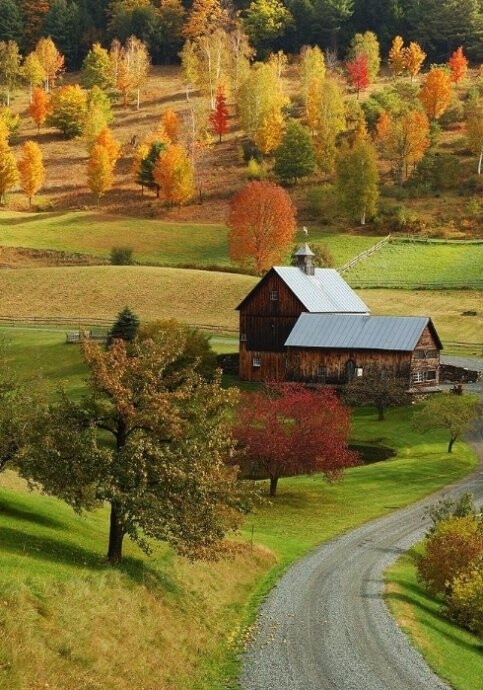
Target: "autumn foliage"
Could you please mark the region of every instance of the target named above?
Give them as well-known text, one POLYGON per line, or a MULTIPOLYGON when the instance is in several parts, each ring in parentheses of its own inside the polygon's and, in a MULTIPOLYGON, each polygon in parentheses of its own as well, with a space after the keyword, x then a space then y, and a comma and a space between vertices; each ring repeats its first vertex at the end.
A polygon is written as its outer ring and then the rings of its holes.
POLYGON ((405 63, 403 39, 400 35, 394 37, 391 48, 389 52, 388 59, 388 65, 392 72, 394 76, 398 76, 404 71, 406 66, 405 63))
POLYGON ((22 157, 18 164, 18 168, 20 175, 20 184, 22 189, 28 197, 30 207, 33 197, 41 187, 45 178, 45 171, 43 163, 42 153, 37 143, 33 141, 26 141, 22 148, 22 157))
POLYGON ((160 194, 164 201, 169 205, 179 205, 187 201, 192 197, 194 189, 193 178, 193 169, 190 161, 183 147, 176 144, 171 144, 159 154, 154 166, 153 173, 153 177, 160 190, 160 194))
POLYGON ((287 192, 279 186, 271 182, 263 181, 255 181, 247 184, 232 198, 227 222, 229 229, 229 248, 230 258, 234 261, 254 269, 259 274, 281 260, 288 250, 294 239, 296 210, 287 192))
POLYGON ((106 148, 100 144, 96 144, 92 149, 89 157, 87 175, 89 189, 96 197, 99 203, 100 198, 111 188, 113 181, 113 165, 110 159, 109 154, 106 148))
POLYGON ((180 125, 179 115, 171 109, 167 109, 163 114, 161 118, 161 124, 164 131, 169 140, 174 143, 177 141, 180 125))
POLYGON ((410 42, 409 46, 403 48, 404 67, 410 75, 412 80, 419 72, 426 57, 426 54, 417 42, 410 42))
POLYGON ((426 114, 417 110, 411 110, 397 115, 382 111, 376 126, 376 139, 381 147, 383 156, 393 163, 395 173, 399 183, 402 184, 408 177, 413 167, 421 160, 430 144, 429 131, 429 122, 426 114))
POLYGON ((210 117, 210 121, 214 133, 219 136, 219 141, 221 142, 223 133, 224 135, 228 130, 228 109, 226 105, 226 99, 224 89, 222 85, 219 84, 215 98, 215 108, 210 117))
POLYGON ((34 88, 32 95, 32 99, 27 111, 38 127, 38 132, 45 121, 49 112, 50 102, 51 98, 50 95, 40 88, 34 88))
POLYGON ((457 83, 463 79, 466 75, 468 70, 468 60, 465 56, 463 52, 463 47, 461 46, 453 52, 448 61, 448 64, 451 71, 451 78, 453 82, 457 83))
POLYGON ((450 102, 452 93, 451 78, 446 70, 439 68, 433 68, 427 75, 419 95, 423 107, 430 120, 436 120, 444 113, 450 102))
POLYGON ((118 159, 120 155, 121 148, 119 144, 112 134, 111 130, 105 126, 98 135, 96 139, 95 143, 102 146, 106 149, 108 156, 112 166, 114 166, 118 159))
POLYGON ((312 391, 300 384, 269 383, 263 392, 246 394, 242 400, 233 434, 238 443, 240 454, 235 460, 241 463, 243 473, 250 477, 270 479, 270 495, 275 496, 278 481, 280 477, 321 472, 331 481, 341 478, 343 469, 358 464, 358 455, 349 450, 347 444, 350 428, 349 411, 338 399, 334 391, 327 389, 312 391))
POLYGON ((364 53, 359 53, 354 59, 346 63, 346 67, 348 74, 349 83, 355 88, 358 96, 361 90, 364 90, 368 86, 370 82, 368 58, 364 53))

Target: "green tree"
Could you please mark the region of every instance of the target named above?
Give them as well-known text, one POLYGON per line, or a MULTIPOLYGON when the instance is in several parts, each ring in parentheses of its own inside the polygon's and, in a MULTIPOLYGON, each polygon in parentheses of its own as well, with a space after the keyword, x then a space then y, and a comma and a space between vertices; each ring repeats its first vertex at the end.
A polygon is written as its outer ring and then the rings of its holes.
POLYGON ((352 147, 345 146, 340 150, 336 164, 336 190, 341 210, 354 219, 360 219, 361 226, 365 224, 367 218, 376 214, 379 194, 378 189, 378 174, 375 148, 369 140, 363 137, 358 137, 352 147))
POLYGON ((82 134, 84 124, 87 112, 87 93, 77 84, 63 86, 55 91, 52 95, 50 111, 47 121, 49 125, 57 128, 68 138, 73 138, 82 134))
POLYGON ((32 103, 32 96, 34 88, 39 87, 46 81, 46 72, 40 61, 38 56, 35 52, 31 52, 25 59, 22 68, 22 76, 29 86, 29 102, 32 103))
POLYGON ((425 432, 440 429, 448 430, 450 436, 447 453, 451 453, 454 443, 462 434, 471 429, 480 412, 480 406, 477 401, 468 396, 457 396, 447 393, 441 393, 430 397, 424 404, 420 410, 414 414, 413 424, 416 431, 425 432))
POLYGON ((245 30, 252 46, 254 46, 258 53, 263 53, 275 39, 282 36, 287 27, 292 23, 293 18, 286 6, 279 0, 252 0, 243 14, 243 21, 245 30))
POLYGON ((21 76, 21 58, 18 46, 15 41, 10 40, 9 42, 0 41, 0 89, 4 91, 6 104, 9 108, 12 93, 18 84, 21 76))
POLYGON ((291 119, 287 123, 285 131, 280 146, 274 151, 274 172, 278 179, 286 183, 296 182, 302 177, 309 175, 314 172, 316 166, 315 151, 311 136, 308 130, 300 123, 296 120, 291 119))
POLYGON ((50 8, 45 16, 43 26, 44 35, 51 37, 61 53, 65 56, 67 64, 70 68, 76 68, 79 63, 79 58, 82 27, 80 10, 78 4, 64 0, 50 0, 50 8))
POLYGON ((97 138, 100 132, 106 128, 113 118, 111 107, 111 103, 105 92, 101 90, 98 86, 94 86, 88 94, 87 110, 83 128, 83 136, 86 142, 87 151, 89 152, 97 138))
POLYGON ((164 142, 155 141, 151 143, 149 150, 146 156, 140 160, 136 175, 136 182, 141 185, 143 194, 145 187, 156 190, 156 197, 159 198, 160 189, 154 178, 154 170, 158 158, 161 152, 165 151, 166 145, 164 142))
POLYGON ((77 510, 93 507, 100 500, 110 503, 110 527, 107 559, 113 564, 121 562, 123 540, 126 534, 148 552, 147 538, 166 540, 179 552, 191 558, 205 558, 215 554, 227 530, 238 525, 241 506, 240 491, 234 474, 224 463, 233 448, 227 429, 227 412, 236 400, 235 392, 221 388, 218 377, 209 383, 180 361, 186 346, 186 332, 182 328, 161 330, 156 337, 143 337, 142 333, 129 343, 119 338, 106 350, 87 340, 83 346, 85 359, 90 371, 90 396, 79 402, 72 402, 65 394, 40 415, 32 430, 32 439, 22 461, 22 474, 41 483, 45 491, 65 500, 77 510), (113 444, 100 443, 99 434, 112 436, 113 444))
POLYGON ((122 339, 128 342, 132 341, 138 333, 140 325, 140 318, 126 306, 119 312, 113 325, 108 335, 108 346, 116 339, 122 339))
POLYGON ((15 0, 0 0, 0 40, 5 41, 14 41, 19 43, 23 37, 23 23, 20 10, 15 0))
POLYGON ((379 43, 376 34, 371 31, 367 31, 364 33, 356 33, 351 42, 348 53, 348 59, 353 60, 362 54, 366 55, 368 60, 368 70, 371 83, 377 78, 379 71, 381 61, 379 43))
POLYGON ((81 72, 81 85, 90 90, 95 86, 108 94, 112 93, 115 87, 115 80, 110 57, 108 51, 102 47, 99 43, 94 43, 84 59, 81 72))
POLYGON ((342 92, 337 80, 327 77, 321 87, 318 103, 314 104, 314 122, 313 135, 318 167, 323 171, 329 174, 334 172, 338 138, 347 128, 345 106, 342 92))
POLYGON ((411 399, 407 392, 408 386, 408 380, 381 371, 376 369, 366 368, 361 377, 357 377, 345 385, 343 391, 343 398, 347 405, 358 406, 369 405, 374 407, 377 411, 379 421, 384 421, 386 408, 402 406, 408 404, 411 399))
POLYGON ((337 50, 339 36, 345 28, 353 14, 354 10, 354 0, 318 0, 314 5, 314 36, 317 36, 319 41, 321 36, 325 43, 328 43, 333 50, 337 50))
POLYGON ((274 118, 281 116, 283 107, 289 102, 285 95, 282 83, 273 64, 261 63, 255 63, 251 68, 247 77, 240 87, 238 94, 237 103, 241 126, 245 132, 253 141, 267 117, 274 118))
POLYGON ((108 27, 110 38, 116 38, 122 42, 128 41, 129 37, 134 36, 151 48, 155 46, 158 40, 158 20, 155 8, 149 0, 130 0, 127 2, 124 0, 115 0, 109 4, 109 20, 108 27))
POLYGON ((168 63, 176 59, 183 44, 183 38, 182 31, 186 15, 186 11, 180 0, 161 0, 157 11, 159 31, 161 40, 160 51, 163 62, 168 63))

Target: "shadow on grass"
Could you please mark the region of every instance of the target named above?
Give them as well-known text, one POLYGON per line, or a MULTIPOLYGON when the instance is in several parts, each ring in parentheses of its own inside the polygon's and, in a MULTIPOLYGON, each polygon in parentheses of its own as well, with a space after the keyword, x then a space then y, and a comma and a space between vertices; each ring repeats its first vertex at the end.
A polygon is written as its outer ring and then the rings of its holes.
POLYGON ((13 226, 27 223, 34 222, 38 223, 41 218, 43 220, 47 218, 49 219, 62 216, 65 212, 60 211, 58 212, 32 212, 28 216, 24 215, 20 218, 2 218, 2 225, 7 226, 13 226))
POLYGON ((7 517, 22 521, 28 522, 56 529, 63 527, 63 523, 55 519, 18 506, 2 500, 0 503, 0 517, 7 517))

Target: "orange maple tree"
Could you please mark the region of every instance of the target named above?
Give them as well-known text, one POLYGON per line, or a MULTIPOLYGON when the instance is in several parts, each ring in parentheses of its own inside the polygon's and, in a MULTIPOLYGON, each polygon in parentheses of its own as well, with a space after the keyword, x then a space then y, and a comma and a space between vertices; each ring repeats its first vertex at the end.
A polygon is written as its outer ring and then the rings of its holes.
POLYGON ((40 88, 35 88, 32 93, 32 100, 28 108, 28 112, 29 114, 37 125, 39 132, 42 125, 43 125, 49 113, 51 96, 40 88))
POLYGON ((41 150, 37 143, 33 141, 26 141, 22 148, 22 157, 18 163, 18 168, 20 176, 20 184, 22 189, 29 199, 29 206, 31 206, 33 197, 41 187, 45 178, 45 170, 43 164, 43 159, 41 150))
POLYGON ((88 163, 87 178, 89 188, 96 197, 98 202, 103 195, 111 188, 113 181, 113 166, 109 157, 109 153, 105 147, 97 143, 92 149, 88 163))
POLYGON ((403 38, 398 35, 394 37, 388 57, 388 65, 392 72, 394 76, 400 75, 406 68, 404 55, 404 51, 403 38))
POLYGON ((450 102, 452 93, 451 77, 445 69, 437 68, 433 68, 428 73, 419 93, 419 97, 426 113, 430 120, 436 120, 444 113, 450 102))
POLYGON ((113 136, 111 130, 105 126, 99 133, 96 139, 95 143, 104 147, 108 154, 110 161, 113 167, 119 158, 121 149, 119 144, 113 136))
POLYGON ((191 162, 182 146, 173 143, 160 153, 154 166, 153 173, 154 182, 159 186, 161 196, 168 205, 181 204, 187 201, 192 197, 194 189, 193 176, 193 168, 191 162))
POLYGON ((457 83, 466 76, 468 69, 468 60, 463 52, 463 48, 464 47, 460 46, 453 52, 448 61, 448 64, 451 71, 451 78, 453 82, 457 83))
POLYGON ((177 113, 171 109, 168 109, 163 112, 161 119, 161 125, 165 133, 171 142, 175 143, 177 140, 180 126, 180 122, 179 117, 177 113))
POLYGON ((227 223, 229 228, 229 252, 231 260, 254 269, 257 273, 261 273, 282 260, 292 244, 295 234, 296 210, 288 194, 282 187, 267 181, 256 181, 246 184, 231 200, 227 223))
POLYGON ((418 110, 412 110, 392 115, 383 110, 376 126, 376 138, 381 146, 383 156, 392 162, 399 184, 403 183, 409 176, 411 167, 421 160, 430 144, 429 131, 429 122, 426 114, 418 110))
POLYGON ((419 72, 426 57, 426 54, 417 42, 410 42, 409 46, 403 48, 403 55, 404 67, 409 73, 411 77, 411 81, 419 72))

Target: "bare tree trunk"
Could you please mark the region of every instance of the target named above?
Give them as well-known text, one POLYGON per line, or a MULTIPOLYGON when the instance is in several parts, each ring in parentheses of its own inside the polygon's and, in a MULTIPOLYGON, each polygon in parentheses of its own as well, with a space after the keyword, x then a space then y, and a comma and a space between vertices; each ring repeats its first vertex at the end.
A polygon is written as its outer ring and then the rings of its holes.
POLYGON ((115 565, 120 563, 122 558, 122 545, 125 532, 124 531, 119 521, 118 505, 114 502, 111 503, 109 541, 107 557, 110 564, 115 565))
POLYGON ((271 477, 270 480, 270 488, 269 492, 270 496, 274 497, 276 494, 277 487, 278 481, 278 477, 271 477))
POLYGON ((457 436, 453 434, 452 434, 449 442, 448 449, 447 453, 452 453, 452 448, 457 438, 457 436))
POLYGON ((478 166, 478 175, 482 174, 481 173, 483 160, 483 148, 480 154, 478 166))

